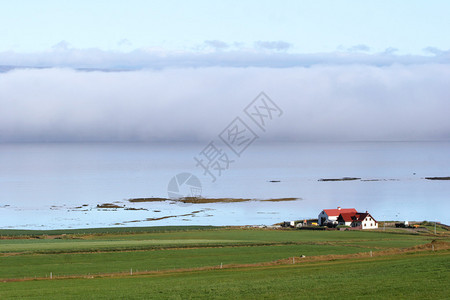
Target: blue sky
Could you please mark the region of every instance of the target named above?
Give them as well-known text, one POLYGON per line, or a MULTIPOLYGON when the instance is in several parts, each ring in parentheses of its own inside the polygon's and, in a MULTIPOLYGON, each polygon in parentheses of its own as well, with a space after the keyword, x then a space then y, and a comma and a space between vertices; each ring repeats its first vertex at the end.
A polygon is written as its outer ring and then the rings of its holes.
POLYGON ((388 48, 396 48, 399 54, 425 54, 423 48, 433 47, 443 50, 450 50, 450 39, 445 38, 450 30, 450 1, 349 1, 329 1, 325 0, 305 1, 110 1, 63 1, 49 0, 33 1, 20 0, 2 2, 0 12, 0 52, 12 51, 26 53, 47 51, 62 41, 67 42, 59 45, 80 49, 95 48, 107 51, 130 51, 134 49, 148 49, 159 48, 172 51, 208 51, 208 46, 205 41, 218 41, 229 47, 222 49, 245 48, 257 48, 256 41, 275 42, 280 41, 292 45, 281 50, 296 53, 309 53, 341 51, 381 52, 388 48))

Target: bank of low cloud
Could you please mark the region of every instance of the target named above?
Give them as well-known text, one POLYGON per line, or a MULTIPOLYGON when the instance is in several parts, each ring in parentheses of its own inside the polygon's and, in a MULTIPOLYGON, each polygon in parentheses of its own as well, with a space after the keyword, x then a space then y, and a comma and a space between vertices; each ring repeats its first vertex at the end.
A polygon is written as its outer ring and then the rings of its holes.
POLYGON ((367 53, 368 45, 357 45, 349 49, 326 53, 293 53, 285 51, 289 49, 291 44, 281 41, 260 41, 255 43, 255 48, 246 48, 228 49, 229 45, 219 40, 206 41, 202 51, 169 51, 157 48, 149 49, 138 49, 127 52, 107 51, 95 48, 89 49, 83 49, 71 48, 64 42, 59 43, 58 46, 48 51, 32 53, 0 52, 0 72, 18 68, 51 68, 55 67, 85 70, 117 71, 176 68, 232 67, 248 68, 246 67, 279 68, 308 67, 316 65, 347 65, 360 64, 376 66, 389 66, 397 64, 407 65, 422 64, 450 64, 450 51, 437 49, 430 47, 426 48, 427 55, 397 55, 394 48, 387 48, 384 52, 374 53, 367 53))
POLYGON ((11 70, 0 75, 0 142, 35 141, 191 141, 214 139, 236 116, 242 116, 242 109, 261 91, 265 91, 284 111, 282 117, 272 122, 267 133, 258 132, 266 141, 279 140, 297 141, 314 140, 448 140, 450 136, 450 105, 449 64, 426 64, 379 66, 367 65, 315 65, 309 68, 301 67, 278 68, 256 67, 247 68, 233 67, 171 68, 159 70, 146 70, 123 72, 85 72, 59 68, 11 70))

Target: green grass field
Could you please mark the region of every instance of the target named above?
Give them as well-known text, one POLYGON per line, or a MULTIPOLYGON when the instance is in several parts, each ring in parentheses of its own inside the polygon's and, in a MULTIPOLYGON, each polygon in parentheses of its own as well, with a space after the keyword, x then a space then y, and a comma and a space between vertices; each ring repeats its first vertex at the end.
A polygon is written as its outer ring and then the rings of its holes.
POLYGON ((148 228, 112 230, 97 229, 78 231, 59 232, 2 231, 4 238, 0 240, 0 299, 21 298, 53 299, 76 298, 128 299, 163 298, 169 299, 212 298, 321 298, 327 296, 323 291, 330 290, 336 293, 343 287, 344 294, 351 298, 367 296, 371 298, 385 298, 389 296, 420 298, 441 298, 449 287, 450 251, 444 246, 450 240, 447 234, 436 235, 403 231, 323 231, 244 229, 206 227, 154 227, 148 228), (432 243, 436 245, 436 251, 409 248, 432 243), (292 257, 296 257, 296 264, 285 263, 292 257), (306 256, 304 262, 299 259, 302 255, 306 256), (423 285, 417 284, 421 278, 423 285), (375 254, 369 257, 370 250, 375 254), (397 252, 388 254, 387 250, 397 252))

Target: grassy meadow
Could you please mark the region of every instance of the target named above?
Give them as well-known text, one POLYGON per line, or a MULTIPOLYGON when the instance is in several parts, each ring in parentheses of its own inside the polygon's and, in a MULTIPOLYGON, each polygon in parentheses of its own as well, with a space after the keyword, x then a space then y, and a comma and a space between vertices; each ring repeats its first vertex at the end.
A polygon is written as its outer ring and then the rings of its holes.
POLYGON ((93 229, 58 231, 0 231, 0 299, 21 298, 52 299, 90 298, 94 299, 132 299, 263 298, 270 299, 283 297, 306 298, 323 298, 328 291, 352 298, 367 296, 373 298, 399 297, 426 298, 441 298, 450 287, 450 257, 448 232, 444 230, 435 235, 428 231, 415 232, 410 230, 340 231, 278 230, 212 227, 197 227, 168 227, 93 229))

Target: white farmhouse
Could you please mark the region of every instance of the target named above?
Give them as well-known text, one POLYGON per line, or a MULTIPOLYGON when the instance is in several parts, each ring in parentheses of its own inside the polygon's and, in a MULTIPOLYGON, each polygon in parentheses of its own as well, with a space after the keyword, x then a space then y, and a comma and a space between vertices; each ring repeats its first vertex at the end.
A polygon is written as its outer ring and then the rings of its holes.
POLYGON ((367 211, 364 213, 342 213, 338 216, 337 221, 339 225, 344 225, 349 226, 354 228, 365 229, 374 229, 378 228, 378 223, 367 211))
POLYGON ((345 213, 351 213, 355 214, 357 213, 356 209, 352 208, 343 208, 339 207, 336 209, 324 209, 318 216, 318 225, 322 226, 327 224, 328 223, 338 224, 337 220, 340 214, 345 213))

